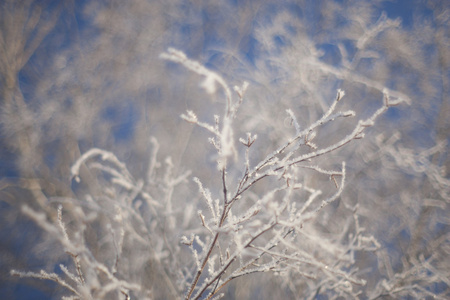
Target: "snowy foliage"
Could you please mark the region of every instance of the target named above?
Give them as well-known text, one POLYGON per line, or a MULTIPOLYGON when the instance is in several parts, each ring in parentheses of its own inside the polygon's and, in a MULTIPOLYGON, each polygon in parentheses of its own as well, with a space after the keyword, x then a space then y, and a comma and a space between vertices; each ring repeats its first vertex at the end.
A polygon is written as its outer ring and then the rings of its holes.
POLYGON ((10 236, 25 243, 18 253, 13 247, 6 255, 3 279, 16 283, 25 282, 55 299, 318 299, 448 298, 450 294, 450 250, 449 219, 450 191, 448 145, 448 22, 449 10, 445 4, 425 5, 433 14, 432 22, 419 12, 409 25, 379 9, 383 1, 327 1, 323 3, 259 1, 197 3, 173 0, 161 2, 134 0, 71 5, 6 1, 2 6, 0 85, 2 142, 14 155, 17 175, 1 177, 2 228, 12 229, 10 236), (82 38, 73 43, 63 40, 67 31, 82 38), (29 236, 20 224, 32 224, 29 236))

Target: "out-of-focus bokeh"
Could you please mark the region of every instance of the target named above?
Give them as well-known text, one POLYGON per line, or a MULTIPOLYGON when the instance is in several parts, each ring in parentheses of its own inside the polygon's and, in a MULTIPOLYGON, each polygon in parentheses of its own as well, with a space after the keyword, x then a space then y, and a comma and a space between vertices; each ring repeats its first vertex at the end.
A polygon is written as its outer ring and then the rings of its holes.
MULTIPOLYGON (((215 165, 213 147, 207 143, 208 133, 182 120, 179 115, 191 109, 200 119, 213 123, 215 113, 221 115, 225 102, 222 90, 210 96, 200 86, 203 78, 159 57, 169 46, 178 49, 223 77, 231 86, 249 82, 249 88, 235 123, 236 140, 250 131, 259 134, 251 162, 255 163, 272 151, 294 131, 285 110, 293 110, 301 126, 305 127, 319 118, 335 98, 337 89, 345 90, 346 95, 340 110, 354 109, 357 115, 354 121, 328 124, 316 139, 320 147, 345 136, 358 120, 367 117, 383 104, 383 91, 388 89, 391 97, 404 99, 405 103, 389 109, 366 134, 364 138, 320 162, 331 167, 347 161, 347 182, 342 198, 326 210, 317 222, 330 236, 339 235, 344 216, 341 212, 344 203, 353 206, 358 203, 359 225, 380 242, 377 254, 359 253, 354 261, 368 285, 361 287, 362 298, 383 297, 385 290, 404 287, 413 296, 430 292, 444 297, 450 295, 449 264, 450 159, 449 150, 450 6, 447 1, 308 1, 247 0, 243 1, 164 0, 59 1, 5 0, 0 2, 0 294, 9 299, 49 299, 64 294, 64 289, 51 282, 11 277, 9 269, 59 272, 58 263, 69 263, 63 248, 21 212, 24 204, 53 218, 58 199, 80 198, 101 193, 94 180, 77 183, 71 176, 70 167, 84 153, 93 147, 111 151, 126 164, 133 176, 145 180, 154 148, 153 137, 158 141, 161 161, 170 155, 175 175, 189 170, 207 186, 220 186, 221 180, 215 165)), ((251 277, 233 284, 227 292, 230 299, 274 299, 282 295, 294 299, 302 278, 293 277, 281 287, 261 286, 251 277)), ((188 208, 196 215, 198 192, 196 185, 190 182, 174 192, 172 215, 182 217, 188 208)), ((186 220, 168 239, 177 245, 184 232, 195 229, 195 221, 186 220)), ((230 170, 230 179, 243 170, 230 170)), ((312 175, 308 184, 317 184, 312 175)))

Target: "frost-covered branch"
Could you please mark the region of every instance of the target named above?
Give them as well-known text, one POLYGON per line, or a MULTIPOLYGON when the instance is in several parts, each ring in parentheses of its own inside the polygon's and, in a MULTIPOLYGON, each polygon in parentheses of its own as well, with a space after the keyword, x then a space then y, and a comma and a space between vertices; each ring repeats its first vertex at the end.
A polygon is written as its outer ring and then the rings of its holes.
MULTIPOLYGON (((294 125, 295 135, 251 168, 249 159, 251 148, 257 137, 247 133, 247 139, 238 139, 246 148, 243 175, 231 194, 227 180, 227 165, 222 159, 230 153, 223 148, 234 149, 233 117, 230 119, 231 95, 228 91, 225 81, 196 62, 190 60, 178 50, 169 49, 168 53, 161 54, 162 58, 178 62, 194 72, 215 80, 226 90, 227 106, 223 117, 224 125, 219 129, 219 118, 215 116, 216 122, 215 126, 200 122, 192 111, 181 117, 186 121, 204 128, 213 134, 212 140, 218 154, 218 165, 222 175, 222 183, 223 201, 213 201, 210 190, 206 189, 197 177, 195 181, 209 209, 210 220, 199 210, 199 216, 202 225, 212 237, 208 243, 203 243, 196 234, 189 240, 184 238, 184 243, 191 247, 197 267, 196 272, 185 297, 187 299, 199 299, 209 289, 208 299, 212 297, 232 279, 251 273, 278 270, 285 261, 296 261, 310 264, 329 273, 342 276, 348 282, 364 285, 364 281, 353 279, 343 271, 328 269, 329 267, 310 259, 303 260, 294 247, 282 248, 287 244, 279 242, 287 238, 287 234, 303 228, 304 224, 312 219, 326 206, 337 199, 341 195, 345 185, 345 161, 340 171, 327 171, 316 165, 303 165, 319 157, 336 151, 352 141, 363 138, 365 129, 374 125, 375 120, 392 105, 396 105, 400 101, 391 101, 385 90, 383 106, 365 120, 360 120, 349 134, 333 144, 319 147, 312 142, 323 125, 343 118, 355 116, 355 111, 335 112, 337 105, 345 95, 342 90, 338 90, 336 98, 321 118, 302 130, 293 111, 288 108, 287 112, 294 125), (308 169, 329 177, 337 189, 336 192, 319 201, 322 190, 312 190, 296 182, 294 174, 301 169, 308 169), (284 178, 285 182, 272 192, 263 197, 237 216, 233 214, 234 207, 244 201, 246 195, 259 181, 268 180, 272 177, 284 178), (297 209, 293 196, 296 190, 310 192, 301 209, 297 209), (237 268, 234 265, 245 256, 253 257, 248 264, 237 268), (248 268, 266 257, 272 257, 271 263, 262 263, 264 267, 248 268), (257 246, 253 243, 264 243, 265 236, 272 236, 272 241, 266 246, 257 246), (315 151, 298 155, 304 145, 315 151), (285 189, 286 195, 279 200, 273 196, 285 189), (223 243, 228 244, 226 260, 221 250, 223 243), (192 247, 195 240, 201 248, 200 253, 192 247), (285 235, 279 235, 278 226, 284 228, 285 235), (213 266, 219 262, 219 269, 213 266), (315 209, 310 207, 316 202, 315 209), (293 254, 286 253, 288 248, 293 254), (340 183, 335 179, 340 176, 340 183), (214 254, 217 247, 218 256, 214 254), (281 248, 276 252, 273 248, 281 248), (205 269, 208 263, 210 268, 205 269)), ((248 87, 246 83, 242 89, 235 88, 240 100, 234 103, 241 104, 243 91, 248 87)), ((237 112, 237 106, 232 115, 237 112)))

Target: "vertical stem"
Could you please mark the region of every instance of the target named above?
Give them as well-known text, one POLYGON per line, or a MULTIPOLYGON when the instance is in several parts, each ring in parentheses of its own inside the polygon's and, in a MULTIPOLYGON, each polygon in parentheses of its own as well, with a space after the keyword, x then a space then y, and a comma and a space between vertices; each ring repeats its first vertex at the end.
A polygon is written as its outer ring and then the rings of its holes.
MULTIPOLYGON (((219 231, 215 235, 213 240, 209 247, 208 251, 203 261, 200 269, 198 270, 196 275, 192 283, 188 293, 185 298, 186 300, 190 299, 198 282, 201 275, 205 267, 218 240, 219 235, 219 231)), ((226 181, 226 169, 227 168, 223 167, 222 172, 222 178, 224 198, 224 205, 219 225, 219 229, 223 224, 225 219, 226 219, 228 208, 227 198, 228 198, 227 194, 226 181)))

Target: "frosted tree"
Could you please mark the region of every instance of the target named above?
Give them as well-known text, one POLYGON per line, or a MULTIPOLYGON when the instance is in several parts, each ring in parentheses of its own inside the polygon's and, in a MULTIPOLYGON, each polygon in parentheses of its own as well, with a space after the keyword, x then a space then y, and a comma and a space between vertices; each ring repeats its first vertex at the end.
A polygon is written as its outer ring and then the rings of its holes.
POLYGON ((15 175, 1 178, 2 229, 12 232, 2 243, 2 270, 2 282, 25 283, 53 298, 80 299, 209 299, 222 297, 239 299, 310 298, 367 298, 432 297, 444 299, 449 296, 448 269, 448 206, 450 187, 448 176, 448 9, 444 1, 418 5, 402 19, 396 18, 388 3, 376 1, 315 2, 291 1, 279 6, 272 1, 219 2, 98 1, 80 5, 6 1, 2 6, 1 72, 2 110, 2 158, 14 157, 15 175), (21 238, 25 246, 18 251, 11 246, 21 238), (27 223, 32 233, 25 237, 27 223), (70 32, 70 42, 63 38, 70 32))

